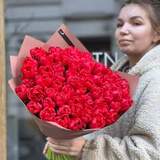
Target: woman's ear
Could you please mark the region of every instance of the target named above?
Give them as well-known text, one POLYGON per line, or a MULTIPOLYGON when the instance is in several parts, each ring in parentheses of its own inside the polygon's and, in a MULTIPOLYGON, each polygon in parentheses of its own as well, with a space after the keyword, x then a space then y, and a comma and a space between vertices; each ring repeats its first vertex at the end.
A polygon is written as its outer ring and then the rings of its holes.
POLYGON ((157 43, 160 42, 160 29, 154 32, 153 40, 153 43, 157 43))

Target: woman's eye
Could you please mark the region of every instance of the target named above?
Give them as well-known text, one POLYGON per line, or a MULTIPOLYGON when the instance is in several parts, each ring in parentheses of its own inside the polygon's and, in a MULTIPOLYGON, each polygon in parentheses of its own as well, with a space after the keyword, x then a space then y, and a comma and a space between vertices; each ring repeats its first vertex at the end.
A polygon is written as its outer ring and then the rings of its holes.
POLYGON ((136 26, 139 26, 143 24, 140 22, 133 22, 132 24, 136 26))
POLYGON ((116 27, 117 25, 117 28, 124 26, 123 25, 122 23, 117 23, 116 27))

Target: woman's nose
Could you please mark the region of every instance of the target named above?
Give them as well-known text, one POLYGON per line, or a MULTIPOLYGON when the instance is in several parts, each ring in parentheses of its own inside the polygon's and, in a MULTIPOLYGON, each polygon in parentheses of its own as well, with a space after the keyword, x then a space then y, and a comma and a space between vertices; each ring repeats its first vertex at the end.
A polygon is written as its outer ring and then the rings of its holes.
POLYGON ((128 34, 129 34, 129 25, 127 23, 125 24, 121 27, 120 32, 121 35, 128 34))

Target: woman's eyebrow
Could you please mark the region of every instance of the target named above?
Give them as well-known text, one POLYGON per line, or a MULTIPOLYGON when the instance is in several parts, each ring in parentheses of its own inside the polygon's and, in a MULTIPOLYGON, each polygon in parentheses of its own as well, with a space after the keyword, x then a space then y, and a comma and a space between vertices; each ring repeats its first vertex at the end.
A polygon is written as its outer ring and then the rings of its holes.
POLYGON ((139 16, 134 16, 129 18, 132 20, 133 19, 134 20, 135 19, 139 19, 144 20, 143 17, 139 16))
MULTIPOLYGON (((133 16, 128 19, 132 20, 139 19, 144 20, 143 17, 139 16, 133 16)), ((121 21, 120 22, 124 20, 124 19, 119 17, 118 19, 117 17, 117 21, 121 21)))

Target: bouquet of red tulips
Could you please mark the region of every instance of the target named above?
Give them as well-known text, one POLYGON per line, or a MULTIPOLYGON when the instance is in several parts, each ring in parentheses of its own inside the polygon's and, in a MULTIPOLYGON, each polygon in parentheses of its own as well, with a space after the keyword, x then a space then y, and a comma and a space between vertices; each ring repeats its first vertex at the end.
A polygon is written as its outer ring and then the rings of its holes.
MULTIPOLYGON (((131 107, 132 103, 131 96, 136 85, 137 78, 126 74, 115 72, 94 60, 91 54, 80 42, 74 35, 70 33, 66 26, 62 25, 53 35, 50 40, 46 43, 41 42, 28 36, 25 38, 18 55, 19 56, 11 57, 11 69, 13 78, 9 82, 11 88, 22 101, 35 120, 43 134, 50 137, 62 139, 75 138, 98 130, 112 124, 117 121, 119 117, 131 107)), ((48 160, 57 159, 71 159, 71 157, 52 153, 49 148, 46 156, 48 160)))

